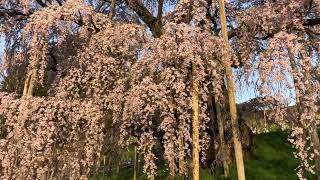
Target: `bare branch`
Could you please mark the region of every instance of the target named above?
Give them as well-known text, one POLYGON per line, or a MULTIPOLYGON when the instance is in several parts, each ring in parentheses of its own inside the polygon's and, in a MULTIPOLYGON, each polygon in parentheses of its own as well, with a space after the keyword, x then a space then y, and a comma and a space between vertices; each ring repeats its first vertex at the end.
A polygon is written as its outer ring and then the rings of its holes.
POLYGON ((153 35, 157 37, 161 35, 162 24, 158 24, 157 18, 153 16, 147 8, 138 0, 126 0, 126 2, 132 10, 134 10, 138 15, 141 19, 141 20, 145 22, 150 29, 152 31, 153 35))
POLYGON ((41 0, 36 0, 36 1, 39 5, 43 7, 47 7, 47 4, 45 3, 41 0))

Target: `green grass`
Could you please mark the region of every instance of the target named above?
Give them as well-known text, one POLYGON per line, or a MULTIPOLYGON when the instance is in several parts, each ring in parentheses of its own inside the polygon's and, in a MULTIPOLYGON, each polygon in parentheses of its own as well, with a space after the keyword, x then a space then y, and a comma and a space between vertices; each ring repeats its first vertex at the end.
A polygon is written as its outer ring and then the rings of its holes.
MULTIPOLYGON (((255 147, 253 152, 250 158, 245 161, 245 171, 247 180, 298 180, 295 169, 299 163, 298 159, 294 158, 293 154, 294 150, 291 145, 287 140, 288 135, 284 132, 271 132, 269 133, 257 135, 255 147)), ((222 178, 221 175, 217 177, 217 176, 213 179, 236 179, 236 171, 233 165, 231 172, 231 176, 227 178, 222 178)), ((315 179, 315 177, 310 174, 307 174, 307 179, 315 179)), ((220 173, 216 174, 222 174, 222 168, 220 168, 220 173)))
MULTIPOLYGON (((245 161, 245 165, 246 179, 249 180, 298 180, 295 170, 299 162, 293 155, 293 150, 291 146, 287 140, 287 134, 283 132, 269 132, 271 133, 257 135, 255 147, 253 152, 249 159, 245 161)), ((226 178, 222 176, 223 171, 222 168, 216 168, 214 172, 212 172, 208 169, 201 169, 200 174, 200 179, 203 180, 223 179, 228 180, 236 180, 236 171, 234 166, 231 166, 230 177, 226 178)), ((130 168, 126 169, 123 169, 119 175, 112 176, 111 180, 128 180, 132 179, 133 175, 133 170, 130 168)), ((167 179, 168 172, 163 170, 163 168, 159 168, 158 172, 159 176, 155 179, 163 180, 161 179, 167 179)), ((147 178, 140 172, 137 179, 140 180, 144 180, 147 178)), ((309 174, 307 179, 315 179, 315 177, 309 174)), ((181 179, 180 177, 175 179, 181 179)))
MULTIPOLYGON (((267 134, 261 134, 257 136, 256 146, 254 149, 253 155, 245 162, 246 179, 249 180, 293 180, 298 179, 296 175, 295 169, 299 163, 297 159, 294 158, 293 154, 293 150, 287 140, 287 134, 283 133, 276 132, 272 132, 267 134)), ((235 171, 233 167, 233 175, 231 179, 235 179, 235 171)))

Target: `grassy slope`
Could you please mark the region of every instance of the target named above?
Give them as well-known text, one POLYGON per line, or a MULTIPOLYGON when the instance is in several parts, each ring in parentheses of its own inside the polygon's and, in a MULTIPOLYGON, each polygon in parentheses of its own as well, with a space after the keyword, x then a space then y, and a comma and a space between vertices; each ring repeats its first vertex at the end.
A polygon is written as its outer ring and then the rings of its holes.
MULTIPOLYGON (((256 146, 254 151, 252 155, 249 159, 245 161, 245 166, 246 176, 247 180, 293 180, 298 179, 295 173, 295 169, 298 164, 298 160, 294 158, 293 154, 293 150, 287 140, 287 135, 284 133, 274 132, 266 134, 261 134, 257 136, 256 146)), ((232 172, 232 177, 227 179, 236 179, 235 169, 233 167, 232 172)), ((221 179, 220 177, 216 179, 221 179)))
MULTIPOLYGON (((290 145, 287 141, 287 134, 282 132, 270 132, 272 133, 258 135, 256 141, 255 149, 253 153, 249 159, 245 161, 246 179, 249 180, 296 180, 298 179, 295 173, 296 173, 294 169, 298 166, 298 161, 293 156, 293 150, 290 145)), ((232 167, 231 172, 231 176, 227 178, 224 178, 221 176, 222 172, 222 168, 216 169, 214 175, 207 170, 202 170, 200 174, 201 175, 200 180, 227 179, 236 179, 236 172, 234 167, 232 167)), ((127 180, 132 179, 133 172, 131 168, 122 170, 120 175, 114 176, 110 179, 117 180, 127 180)), ((166 179, 166 172, 159 170, 158 173, 161 176, 156 179, 166 179)), ((138 180, 146 179, 143 174, 139 173, 138 180)), ((314 179, 314 176, 309 176, 308 179, 314 179)))

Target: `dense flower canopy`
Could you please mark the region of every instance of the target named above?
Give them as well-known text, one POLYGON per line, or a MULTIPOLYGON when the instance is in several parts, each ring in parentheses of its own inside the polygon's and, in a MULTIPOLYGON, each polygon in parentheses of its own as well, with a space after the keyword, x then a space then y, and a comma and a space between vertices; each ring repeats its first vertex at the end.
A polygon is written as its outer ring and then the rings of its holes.
POLYGON ((6 138, 0 140, 1 174, 2 178, 7 179, 19 179, 23 178, 30 179, 50 179, 54 177, 77 179, 82 179, 88 176, 90 168, 96 163, 96 159, 98 155, 96 152, 101 150, 101 143, 103 139, 103 131, 102 115, 98 106, 89 101, 67 101, 62 99, 52 98, 45 99, 41 98, 37 98, 17 99, 11 95, 1 93, 1 108, 0 113, 1 117, 5 122, 7 127, 6 134, 6 138))
MULTIPOLYGON (((319 56, 320 2, 316 0, 230 0, 226 2, 227 20, 227 34, 231 48, 225 46, 221 37, 222 25, 218 1, 205 0, 151 0, 47 0, 2 0, 0 4, 0 30, 4 44, 4 50, 0 68, 3 75, 0 97, 0 178, 7 179, 62 179, 87 179, 101 163, 101 156, 107 156, 110 160, 116 153, 109 149, 116 148, 120 151, 132 146, 137 146, 144 159, 144 169, 150 179, 156 178, 157 160, 164 159, 168 166, 172 177, 176 171, 186 176, 192 167, 187 164, 193 150, 194 97, 198 98, 201 160, 204 167, 209 164, 221 165, 224 157, 219 156, 224 151, 232 152, 223 148, 223 144, 218 139, 218 127, 219 119, 223 119, 227 146, 231 144, 231 128, 229 103, 227 90, 230 86, 226 79, 226 67, 233 67, 235 76, 239 80, 239 86, 246 86, 252 88, 260 99, 258 104, 248 104, 256 111, 265 111, 268 118, 281 127, 292 130, 289 140, 297 150, 295 155, 302 160, 298 170, 298 177, 304 179, 304 170, 312 172, 319 171, 311 162, 318 157, 314 136, 318 124, 320 76, 319 56)), ((241 117, 246 117, 250 112, 240 110, 241 117)), ((241 134, 242 144, 246 139, 244 130, 241 134)))

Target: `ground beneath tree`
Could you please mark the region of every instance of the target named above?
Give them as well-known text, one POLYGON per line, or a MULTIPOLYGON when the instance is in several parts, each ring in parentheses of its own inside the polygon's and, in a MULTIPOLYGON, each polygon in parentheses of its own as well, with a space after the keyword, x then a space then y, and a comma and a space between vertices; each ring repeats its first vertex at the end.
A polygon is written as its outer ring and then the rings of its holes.
MULTIPOLYGON (((257 135, 254 150, 250 156, 245 162, 246 178, 248 180, 294 180, 298 179, 296 175, 295 169, 298 165, 299 161, 293 157, 293 150, 290 144, 287 140, 287 133, 283 132, 269 132, 271 133, 261 134, 257 135)), ((215 169, 213 172, 208 169, 201 170, 200 175, 200 180, 227 179, 233 180, 236 179, 236 174, 235 167, 232 167, 231 172, 231 176, 227 178, 222 177, 222 168, 215 169)), ((115 175, 110 179, 115 180, 126 180, 133 179, 133 168, 128 168, 126 169, 122 169, 118 175, 115 175)), ((159 175, 157 179, 161 180, 166 179, 168 173, 163 169, 159 168, 158 173, 159 175)), ((143 180, 147 178, 140 172, 136 180, 143 180)), ((311 175, 308 175, 308 179, 315 179, 315 177, 311 175)), ((178 177, 174 179, 183 179, 178 177)))

